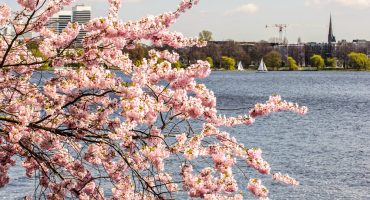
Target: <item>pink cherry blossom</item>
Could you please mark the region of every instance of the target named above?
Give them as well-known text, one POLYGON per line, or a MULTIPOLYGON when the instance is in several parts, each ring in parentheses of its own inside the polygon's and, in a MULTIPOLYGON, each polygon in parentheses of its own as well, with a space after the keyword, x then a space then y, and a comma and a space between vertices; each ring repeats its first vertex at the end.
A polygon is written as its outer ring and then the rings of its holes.
POLYGON ((287 174, 283 175, 282 173, 278 172, 279 173, 274 173, 273 176, 273 180, 284 183, 289 185, 293 185, 295 186, 299 185, 299 182, 295 180, 295 179, 291 177, 287 174))
POLYGON ((35 10, 36 6, 37 6, 38 2, 37 0, 17 0, 18 5, 19 4, 29 11, 31 11, 35 10))
POLYGON ((5 4, 1 4, 3 5, 0 5, 0 27, 4 26, 9 20, 10 19, 11 11, 9 7, 5 4))
POLYGON ((261 184, 261 180, 257 179, 250 179, 247 187, 250 192, 251 190, 251 193, 258 197, 263 197, 261 198, 267 197, 268 192, 269 192, 266 187, 261 184))
MULTIPOLYGON (((180 59, 177 51, 159 50, 154 47, 166 45, 177 48, 207 45, 196 38, 186 38, 181 33, 168 31, 170 27, 185 12, 197 4, 200 0, 182 0, 176 10, 155 16, 148 16, 135 21, 121 21, 118 14, 121 6, 121 0, 108 0, 109 7, 108 16, 93 19, 83 25, 69 23, 61 33, 56 33, 45 26, 50 18, 64 7, 72 4, 73 0, 51 0, 44 3, 34 0, 16 0, 22 8, 12 16, 9 7, 4 4, 0 5, 0 28, 6 25, 12 25, 16 32, 14 36, 0 36, 0 187, 6 187, 10 181, 9 170, 17 164, 25 170, 25 176, 35 178, 42 188, 42 196, 51 199, 79 198, 84 199, 171 199, 181 193, 193 198, 242 200, 244 188, 239 186, 246 183, 234 176, 241 174, 246 181, 249 175, 244 169, 248 166, 263 175, 269 175, 272 170, 269 163, 262 158, 262 149, 245 147, 230 133, 223 131, 224 127, 251 125, 258 117, 281 111, 289 111, 301 114, 307 113, 307 108, 281 99, 278 95, 272 96, 264 103, 259 103, 240 116, 228 116, 220 114, 217 108, 216 94, 198 81, 209 76, 211 72, 209 62, 197 61, 184 68, 178 69, 173 67, 180 59), (124 50, 134 48, 136 44, 143 41, 149 41, 154 48, 139 63, 135 63, 124 50), (55 68, 52 77, 34 82, 36 72, 43 64, 55 68), (81 29, 88 31, 80 49, 72 48, 81 29), (29 41, 17 38, 30 32, 40 36, 29 41), (35 42, 39 52, 30 49, 30 42, 35 42), (65 66, 79 66, 72 69, 65 66), (111 72, 107 67, 117 69, 111 72), (204 163, 201 168, 196 163, 204 163)), ((268 192, 259 179, 250 179, 247 189, 257 197, 267 198, 268 192)), ((293 185, 299 182, 287 175, 276 173, 272 175, 273 180, 293 185)))

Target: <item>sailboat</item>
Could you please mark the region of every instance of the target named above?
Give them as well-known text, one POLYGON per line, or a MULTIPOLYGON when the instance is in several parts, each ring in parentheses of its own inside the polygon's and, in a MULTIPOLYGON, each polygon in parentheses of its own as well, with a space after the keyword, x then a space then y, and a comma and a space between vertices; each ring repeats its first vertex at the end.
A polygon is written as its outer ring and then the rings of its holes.
POLYGON ((268 72, 267 68, 262 58, 258 69, 257 72, 268 72))
POLYGON ((239 71, 243 71, 244 69, 242 64, 241 61, 239 61, 237 67, 238 72, 239 71))

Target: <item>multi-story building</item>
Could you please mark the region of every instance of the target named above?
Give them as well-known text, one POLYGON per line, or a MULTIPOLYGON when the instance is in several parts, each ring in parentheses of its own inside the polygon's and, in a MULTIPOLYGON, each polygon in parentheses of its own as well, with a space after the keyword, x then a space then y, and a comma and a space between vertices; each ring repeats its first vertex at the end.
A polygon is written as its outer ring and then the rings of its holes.
MULTIPOLYGON (((88 22, 91 18, 91 8, 90 6, 81 5, 77 5, 72 8, 73 13, 73 22, 78 22, 80 26, 88 22)), ((82 40, 85 36, 86 35, 86 31, 82 29, 81 29, 77 37, 76 42, 77 46, 81 45, 82 44, 82 40)))
POLYGON ((46 25, 47 29, 48 28, 55 33, 58 33, 58 22, 59 14, 57 13, 55 14, 51 17, 49 19, 46 25))
POLYGON ((68 23, 72 21, 72 13, 71 11, 67 11, 63 10, 59 12, 58 13, 58 28, 57 26, 58 33, 61 33, 63 30, 68 24, 68 23))
POLYGON ((51 30, 55 32, 56 33, 61 33, 63 30, 68 24, 68 23, 72 21, 72 12, 70 11, 62 10, 50 17, 46 26, 51 30))
MULTIPOLYGON (((72 8, 72 11, 63 10, 50 17, 48 22, 46 25, 47 27, 56 33, 61 33, 68 24, 70 22, 78 22, 80 26, 86 23, 91 19, 91 7, 89 6, 81 5, 77 5, 72 8)), ((82 42, 82 40, 85 36, 86 35, 86 31, 82 29, 81 29, 77 37, 75 42, 76 46, 80 46, 82 42)))

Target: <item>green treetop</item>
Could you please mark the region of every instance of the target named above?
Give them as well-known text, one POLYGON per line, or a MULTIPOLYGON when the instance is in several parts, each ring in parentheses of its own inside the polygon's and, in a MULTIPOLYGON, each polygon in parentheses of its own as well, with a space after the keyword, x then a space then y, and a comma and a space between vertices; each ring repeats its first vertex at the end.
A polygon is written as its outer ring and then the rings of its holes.
POLYGON ((311 64, 312 67, 316 67, 319 70, 324 69, 325 65, 325 62, 321 55, 316 54, 314 55, 310 58, 311 64))
POLYGON ((271 51, 267 54, 264 57, 264 61, 267 67, 271 69, 277 70, 281 65, 282 61, 281 55, 278 51, 272 50, 274 51, 271 51))
POLYGON ((294 71, 298 70, 298 66, 295 60, 293 59, 295 58, 289 57, 288 58, 288 64, 289 70, 294 71))
POLYGON ((333 57, 335 58, 327 58, 327 66, 334 68, 338 67, 337 66, 337 58, 333 57))
POLYGON ((370 69, 370 61, 367 55, 362 53, 360 53, 352 52, 348 54, 349 64, 351 67, 359 70, 363 70, 370 69))
POLYGON ((212 58, 211 57, 207 57, 206 60, 210 65, 211 68, 214 68, 214 63, 212 58))
POLYGON ((235 59, 231 58, 232 57, 222 56, 221 65, 221 67, 227 70, 235 70, 235 65, 236 63, 235 59))

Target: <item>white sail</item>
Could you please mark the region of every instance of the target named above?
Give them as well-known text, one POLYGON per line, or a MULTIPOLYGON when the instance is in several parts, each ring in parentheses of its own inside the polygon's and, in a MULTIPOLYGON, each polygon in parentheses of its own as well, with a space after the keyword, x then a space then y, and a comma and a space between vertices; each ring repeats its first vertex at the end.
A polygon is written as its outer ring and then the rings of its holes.
POLYGON ((240 60, 238 63, 238 69, 239 71, 243 71, 244 69, 242 64, 240 60))
POLYGON ((268 70, 265 64, 266 63, 263 63, 264 71, 266 71, 267 73, 268 70))
POLYGON ((258 71, 259 72, 267 72, 268 71, 266 66, 262 58, 259 66, 258 71))

